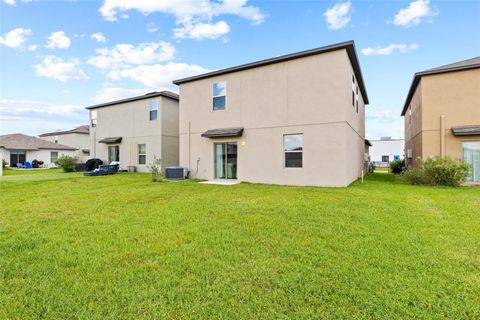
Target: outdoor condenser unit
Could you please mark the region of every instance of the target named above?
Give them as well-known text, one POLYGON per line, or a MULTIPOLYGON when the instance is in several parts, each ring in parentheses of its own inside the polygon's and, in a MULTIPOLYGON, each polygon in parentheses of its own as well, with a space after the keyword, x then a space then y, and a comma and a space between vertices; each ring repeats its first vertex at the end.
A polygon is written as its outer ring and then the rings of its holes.
POLYGON ((188 171, 186 168, 177 166, 175 167, 166 167, 165 175, 166 179, 176 180, 181 179, 186 179, 188 176, 188 171))

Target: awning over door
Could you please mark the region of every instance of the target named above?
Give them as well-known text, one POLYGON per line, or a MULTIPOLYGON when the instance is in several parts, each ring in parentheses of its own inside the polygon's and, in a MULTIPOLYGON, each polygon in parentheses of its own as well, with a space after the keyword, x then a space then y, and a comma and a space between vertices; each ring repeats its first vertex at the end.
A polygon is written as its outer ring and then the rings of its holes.
POLYGON ((452 132, 455 136, 461 136, 476 135, 480 135, 480 125, 476 126, 472 126, 458 127, 453 127, 451 128, 452 132))
POLYGON ((122 137, 109 137, 99 140, 99 143, 104 143, 108 144, 119 143, 122 141, 122 137))
POLYGON ((237 137, 242 136, 244 128, 242 127, 235 127, 237 128, 232 128, 214 129, 208 130, 201 134, 202 137, 212 138, 231 137, 237 137))

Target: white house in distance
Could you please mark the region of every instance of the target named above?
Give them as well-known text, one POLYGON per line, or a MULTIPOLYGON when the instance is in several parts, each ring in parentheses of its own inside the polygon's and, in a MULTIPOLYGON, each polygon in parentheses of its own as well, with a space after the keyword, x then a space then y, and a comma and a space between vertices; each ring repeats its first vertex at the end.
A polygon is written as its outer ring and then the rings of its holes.
POLYGON ((44 166, 51 167, 55 166, 54 162, 62 155, 75 156, 76 152, 76 149, 72 147, 48 141, 38 138, 18 133, 14 134, 9 134, 0 136, 0 157, 8 162, 10 167, 16 167, 18 163, 24 164, 26 161, 31 162, 35 159, 44 162, 44 166))
POLYGON ((57 131, 40 134, 39 137, 43 139, 51 142, 60 144, 72 147, 76 149, 76 157, 80 160, 78 161, 84 162, 90 158, 90 150, 89 125, 84 125, 68 130, 57 131))
POLYGON ((382 137, 378 140, 370 139, 372 145, 370 148, 370 160, 379 166, 387 166, 389 162, 396 160, 404 159, 404 147, 405 143, 404 139, 393 139, 390 137, 382 137))
POLYGON ((106 162, 119 161, 121 170, 135 167, 137 171, 144 172, 148 171, 147 165, 153 162, 154 158, 160 158, 162 162, 162 170, 168 166, 177 166, 179 154, 179 135, 178 104, 179 98, 177 94, 167 91, 161 91, 116 101, 94 105, 86 108, 90 113, 90 151, 91 158, 98 158, 106 162))

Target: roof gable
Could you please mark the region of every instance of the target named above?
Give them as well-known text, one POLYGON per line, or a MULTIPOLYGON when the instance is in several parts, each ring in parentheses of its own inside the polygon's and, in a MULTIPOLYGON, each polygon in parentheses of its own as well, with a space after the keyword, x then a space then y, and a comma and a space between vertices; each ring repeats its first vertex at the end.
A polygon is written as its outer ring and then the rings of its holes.
POLYGON ((138 100, 149 99, 156 97, 164 97, 179 101, 179 95, 169 91, 164 91, 147 93, 147 94, 119 100, 99 104, 86 107, 87 110, 95 109, 103 107, 116 105, 124 103, 136 101, 138 100))
POLYGON ((57 131, 40 134, 39 137, 53 136, 57 135, 70 134, 74 133, 83 134, 89 134, 89 125, 83 125, 69 130, 57 131))
POLYGON ((17 133, 13 134, 4 135, 0 136, 0 146, 6 149, 23 150, 36 150, 43 149, 66 150, 76 150, 75 148, 41 139, 35 137, 17 133))

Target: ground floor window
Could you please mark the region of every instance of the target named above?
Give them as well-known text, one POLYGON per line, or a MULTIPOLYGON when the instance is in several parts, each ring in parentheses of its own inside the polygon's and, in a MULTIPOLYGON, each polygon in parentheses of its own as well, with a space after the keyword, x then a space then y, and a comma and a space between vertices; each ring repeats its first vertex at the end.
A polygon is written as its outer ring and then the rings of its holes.
POLYGON ((303 134, 288 134, 284 136, 284 164, 285 168, 301 168, 303 165, 303 134))
POLYGON ((58 159, 58 152, 56 152, 52 151, 51 153, 50 151, 50 163, 55 163, 58 159))
POLYGON ((24 164, 26 160, 26 151, 24 150, 11 150, 10 153, 10 167, 16 167, 18 162, 19 163, 24 164))
POLYGON ((465 161, 471 165, 471 173, 467 180, 471 182, 480 182, 480 141, 471 141, 467 142, 463 142, 462 145, 463 157, 464 161, 465 161))
POLYGON ((108 161, 110 162, 115 161, 119 162, 120 161, 119 156, 119 146, 109 146, 108 149, 108 161))
POLYGON ((385 162, 389 162, 389 156, 387 155, 382 155, 382 160, 380 161, 385 162))
POLYGON ((146 163, 146 144, 138 144, 138 164, 141 165, 145 165, 146 163))

